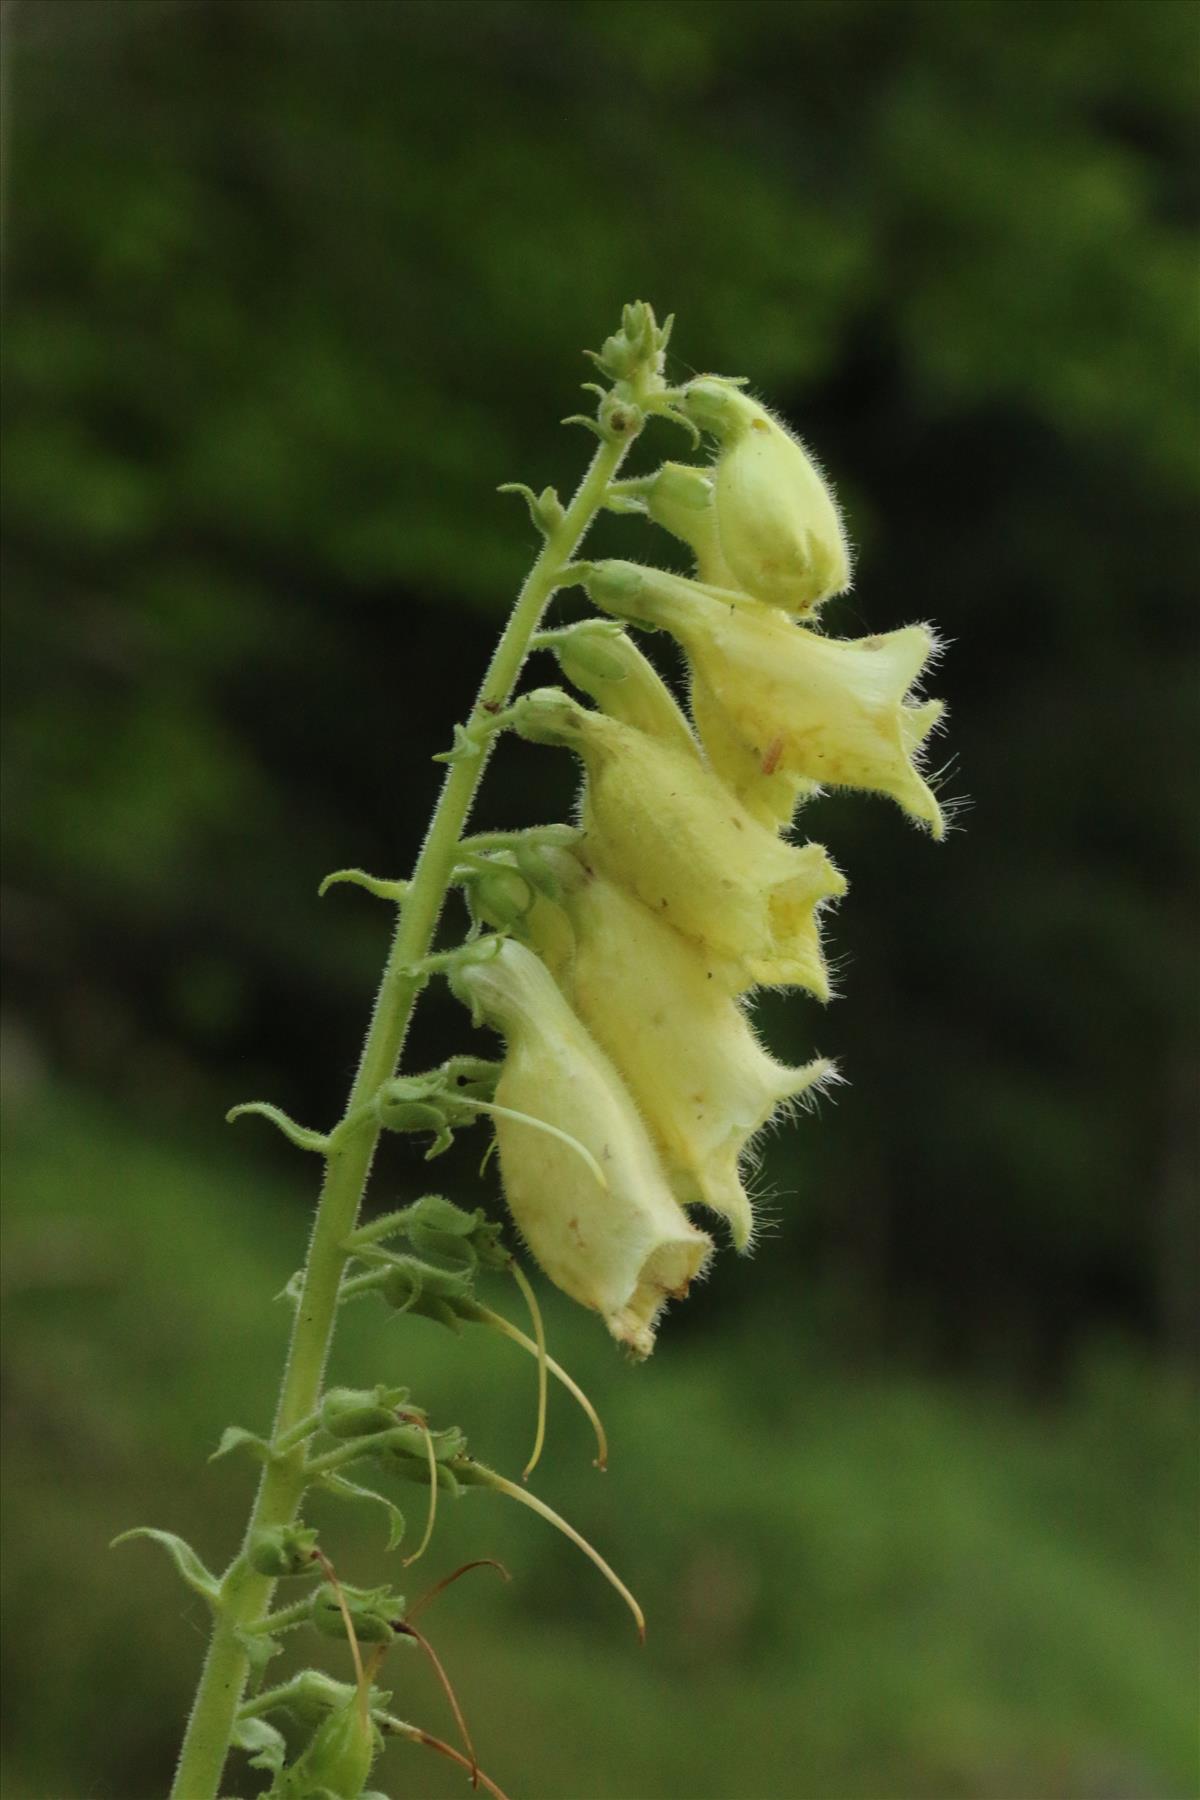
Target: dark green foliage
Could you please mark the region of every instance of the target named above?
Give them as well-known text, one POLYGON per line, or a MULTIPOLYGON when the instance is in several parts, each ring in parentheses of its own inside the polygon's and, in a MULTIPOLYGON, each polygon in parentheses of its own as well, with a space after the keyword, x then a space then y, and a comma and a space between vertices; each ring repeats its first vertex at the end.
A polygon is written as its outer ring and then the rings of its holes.
MULTIPOLYGON (((859 590, 828 621, 848 632, 931 616, 954 642, 938 687, 952 701, 955 791, 973 797, 968 832, 929 858, 889 812, 820 803, 804 823, 858 873, 834 940, 855 970, 842 1006, 792 1027, 785 1054, 838 1053, 856 1087, 833 1121, 783 1143, 769 1178, 788 1194, 805 1166, 804 1242, 790 1229, 771 1261, 878 1289, 943 1347, 981 1352, 997 1331, 1040 1366, 1098 1310, 1180 1340, 1189 1314, 1178 1202, 1194 981, 1183 908, 1196 796, 1187 767, 1197 417, 1190 219, 1196 21, 1172 0, 1133 4, 473 5, 346 4, 24 4, 11 26, 6 339, 9 855, 16 1003, 32 1031, 84 1074, 188 1096, 195 1070, 221 1071, 223 1100, 258 1068, 302 1110, 329 1116, 330 1044, 349 1056, 381 944, 373 921, 348 894, 313 907, 318 877, 350 859, 400 872, 416 847, 437 778, 428 761, 463 708, 532 544, 497 482, 569 478, 584 453, 554 426, 586 368, 578 354, 633 290, 686 317, 680 353, 753 378, 811 439, 840 486, 859 549, 859 590)), ((555 766, 506 746, 486 805, 504 825, 568 808, 555 766)))
MULTIPOLYGON (((590 446, 557 426, 596 344, 634 292, 679 315, 678 358, 751 379, 815 447, 843 497, 858 555, 858 588, 826 614, 847 635, 932 618, 952 642, 933 688, 952 704, 950 793, 972 797, 964 831, 936 852, 888 807, 821 800, 802 821, 855 876, 830 944, 848 964, 843 1001, 762 1020, 783 1059, 836 1055, 853 1084, 835 1108, 774 1138, 764 1173, 781 1228, 671 1319, 681 1463, 666 1460, 648 1389, 607 1400, 614 1440, 643 1478, 631 1579, 669 1618, 661 1660, 636 1691, 591 1637, 573 1660, 570 1620, 608 1613, 564 1552, 513 1535, 527 1562, 503 1642, 476 1640, 476 1680, 516 1792, 568 1793, 581 1766, 605 1795, 689 1792, 724 1778, 710 1717, 763 1785, 804 1761, 813 1794, 978 1795, 1186 1792, 1182 1504, 1162 1497, 1188 1412, 1139 1361, 1096 1362, 1096 1337, 1116 1328, 1174 1361, 1196 1350, 1194 953, 1197 347, 1194 317, 1197 15, 1181 0, 576 0, 23 0, 5 12, 5 683, 7 1107, 43 1136, 21 1156, 15 1418, 33 1483, 14 1535, 39 1570, 78 1541, 54 1579, 61 1620, 91 1581, 85 1624, 46 1636, 20 1570, 13 1603, 22 1737, 12 1791, 160 1792, 205 1624, 150 1547, 97 1548, 136 1516, 172 1521, 214 1561, 236 1539, 250 1459, 213 1465, 231 1500, 209 1519, 193 1467, 230 1415, 267 1421, 287 1315, 261 1312, 299 1257, 312 1170, 289 1156, 292 1219, 250 1181, 223 1212, 183 1152, 243 1093, 269 1092, 299 1118, 336 1118, 385 944, 386 911, 345 887, 315 901, 330 868, 407 873, 452 739, 539 532, 499 483, 568 489, 590 446), (767 1304, 779 1312, 770 1334, 862 1361, 906 1349, 1065 1410, 1050 1422, 930 1389, 797 1373, 787 1419, 748 1421, 767 1304), (39 1079, 52 1066, 107 1096, 88 1139, 39 1079), (708 1461, 713 1385, 736 1379, 719 1477, 708 1461), (69 1746, 38 1700, 57 1679, 83 1697, 69 1746), (538 1693, 539 1762, 503 1736, 538 1693), (137 1665, 112 1657, 112 1622, 137 1602, 137 1665), (569 1746, 552 1729, 583 1680, 595 1699, 569 1746), (598 1722, 616 1716, 647 1759, 630 1773, 598 1722), (750 1474, 767 1466, 779 1513, 753 1513, 750 1474), (718 1318, 742 1346, 733 1362, 700 1344, 718 1318), (540 1604, 559 1635, 547 1644, 519 1622, 540 1604), (645 1521, 668 1490, 686 1495, 685 1516, 645 1521), (687 1701, 695 1742, 660 1736, 687 1701), (173 1153, 138 1147, 146 1114, 173 1153)), ((460 1400, 473 1345, 373 1305, 346 1308, 348 1328, 395 1359, 339 1371, 349 1381, 402 1377, 478 1437, 460 1400)), ((560 763, 505 742, 478 827, 569 816, 560 763)), ((459 1009, 426 1003, 411 1066, 430 1067, 465 1047, 459 1009)), ((379 1206, 411 1198, 423 1140, 397 1140, 383 1158, 379 1206)), ((483 1135, 464 1131, 438 1182, 470 1205, 483 1135)), ((623 1559, 614 1505, 581 1486, 568 1509, 623 1559)), ((519 1360, 479 1410, 526 1433, 519 1360)), ((637 555, 638 538, 610 519, 588 552, 637 555)), ((478 1452, 512 1467, 512 1432, 478 1452)))

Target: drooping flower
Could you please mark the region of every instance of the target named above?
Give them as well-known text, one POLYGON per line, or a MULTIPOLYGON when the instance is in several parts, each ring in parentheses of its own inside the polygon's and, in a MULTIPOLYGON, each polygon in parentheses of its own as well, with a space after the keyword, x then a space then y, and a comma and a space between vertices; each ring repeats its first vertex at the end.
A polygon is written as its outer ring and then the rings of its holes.
POLYGON ((508 1049, 496 1091, 495 1106, 522 1118, 497 1113, 496 1129, 505 1194, 513 1218, 544 1272, 569 1296, 600 1313, 613 1336, 642 1358, 652 1351, 657 1318, 668 1299, 682 1297, 705 1266, 713 1248, 711 1239, 691 1223, 670 1190, 651 1137, 615 1068, 574 1013, 539 958, 521 943, 508 939, 491 958, 464 964, 453 978, 455 990, 504 1035, 508 1049), (533 1118, 562 1136, 551 1136, 524 1121, 533 1118))
POLYGON ((587 851, 592 862, 728 969, 726 977, 735 991, 757 984, 802 986, 827 999, 830 987, 817 926, 817 907, 846 891, 846 882, 821 845, 787 846, 756 820, 710 769, 670 746, 601 713, 589 711, 556 689, 539 689, 525 695, 514 710, 514 729, 534 741, 564 743, 581 755, 587 770, 584 805, 587 851))
POLYGON ((694 700, 701 737, 714 766, 749 803, 760 798, 752 772, 886 793, 940 838, 945 828, 937 799, 915 766, 914 755, 944 713, 940 701, 913 702, 907 698, 938 644, 925 624, 855 640, 834 639, 791 621, 783 612, 674 575, 629 563, 597 564, 586 582, 592 599, 604 609, 666 627, 684 647, 695 674, 694 700))
POLYGON ((732 578, 728 584, 772 606, 799 615, 812 613, 826 598, 844 591, 851 582, 851 558, 845 530, 833 494, 811 455, 778 419, 734 384, 716 376, 691 381, 682 394, 681 406, 697 425, 715 436, 720 449, 712 472, 714 549, 732 578))
MULTIPOLYGON (((796 1069, 780 1065, 763 1049, 745 1015, 699 948, 604 875, 588 868, 582 858, 563 852, 576 874, 561 881, 561 902, 573 926, 575 949, 563 979, 571 1003, 624 1080, 656 1143, 675 1196, 684 1204, 702 1203, 728 1218, 736 1248, 746 1249, 753 1234, 753 1213, 739 1168, 748 1145, 781 1105, 798 1098, 833 1071, 823 1058, 796 1069)), ((529 916, 534 945, 549 922, 541 912, 529 916)))

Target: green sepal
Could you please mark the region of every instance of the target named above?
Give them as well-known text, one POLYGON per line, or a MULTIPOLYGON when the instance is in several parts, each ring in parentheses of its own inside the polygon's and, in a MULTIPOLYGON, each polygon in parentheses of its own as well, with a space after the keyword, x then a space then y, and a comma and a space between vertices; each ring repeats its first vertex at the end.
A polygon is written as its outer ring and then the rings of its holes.
POLYGON ((406 1530, 405 1517, 398 1507, 385 1496, 370 1488, 358 1484, 339 1474, 328 1473, 320 1477, 317 1485, 324 1491, 344 1500, 372 1502, 384 1508, 389 1522, 388 1536, 385 1548, 388 1552, 396 1549, 402 1541, 406 1530))
MULTIPOLYGON (((419 1486, 430 1486, 430 1470, 427 1451, 422 1433, 419 1441, 410 1446, 395 1441, 384 1450, 379 1460, 402 1479, 419 1486)), ((459 1484, 448 1464, 465 1455, 466 1439, 460 1428, 453 1426, 430 1434, 432 1440, 438 1488, 458 1498, 460 1490, 459 1484)))
MULTIPOLYGON (((340 1590, 360 1642, 392 1642, 398 1628, 404 1621, 406 1599, 385 1585, 367 1589, 341 1583, 340 1590)), ((314 1627, 325 1636, 345 1639, 346 1626, 338 1596, 328 1583, 314 1590, 309 1607, 309 1618, 314 1627)))
POLYGON ((243 1449, 264 1465, 269 1464, 275 1456, 268 1440, 240 1426, 232 1425, 226 1427, 216 1449, 210 1454, 209 1461, 219 1460, 237 1450, 243 1449))
POLYGON ((471 1297, 473 1289, 473 1269, 445 1270, 410 1256, 397 1256, 389 1259, 380 1291, 387 1304, 399 1312, 414 1312, 458 1329, 452 1313, 457 1301, 471 1297), (450 1312, 450 1321, 444 1316, 447 1308, 450 1312))
MULTIPOLYGON (((333 1711, 350 1703, 357 1693, 353 1684, 338 1681, 323 1671, 308 1667, 298 1672, 287 1681, 274 1688, 260 1692, 241 1706, 238 1716, 241 1721, 282 1711, 301 1725, 314 1727, 333 1711)), ((386 1705, 392 1696, 371 1687, 370 1701, 373 1707, 386 1705)))
POLYGON ((315 1529, 291 1524, 264 1527, 254 1532, 247 1550, 248 1561, 257 1572, 275 1579, 312 1574, 318 1561, 316 1546, 318 1534, 315 1529))
POLYGON ((396 1411, 408 1401, 410 1389, 403 1387, 390 1387, 378 1383, 373 1389, 331 1388, 324 1396, 319 1410, 321 1428, 332 1436, 345 1439, 368 1435, 388 1429, 397 1423, 396 1411))
POLYGON ((322 1155, 328 1151, 330 1141, 328 1135, 301 1126, 281 1109, 270 1103, 256 1101, 237 1105, 225 1114, 226 1123, 231 1123, 244 1116, 258 1116, 275 1125, 287 1139, 298 1147, 322 1155))
POLYGON ((231 1736, 232 1747, 250 1753, 250 1766, 277 1774, 283 1769, 287 1752, 286 1740, 279 1730, 262 1718, 253 1717, 237 1720, 231 1736))
POLYGON ((186 1541, 177 1535, 157 1528, 137 1527, 122 1533, 110 1543, 111 1549, 135 1539, 146 1538, 158 1543, 167 1550, 179 1574, 186 1584, 215 1608, 219 1605, 220 1583, 186 1541))
POLYGON ((481 1207, 469 1212, 440 1196, 427 1196, 413 1206, 407 1234, 413 1248, 420 1256, 436 1256, 451 1264, 473 1271, 481 1262, 492 1268, 506 1267, 509 1257, 500 1242, 502 1228, 488 1220, 481 1207))

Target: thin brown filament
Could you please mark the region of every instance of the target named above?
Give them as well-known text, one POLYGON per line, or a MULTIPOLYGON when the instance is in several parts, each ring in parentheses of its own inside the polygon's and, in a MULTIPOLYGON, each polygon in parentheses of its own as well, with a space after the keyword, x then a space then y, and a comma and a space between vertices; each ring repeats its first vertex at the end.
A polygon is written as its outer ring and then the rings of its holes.
POLYGON ((407 1619, 395 1628, 399 1633, 411 1636, 418 1644, 430 1661, 449 1702, 470 1760, 472 1786, 477 1787, 479 1782, 479 1769, 475 1749, 458 1699, 441 1662, 429 1641, 407 1619))
POLYGON ((509 1263, 509 1269, 525 1300, 534 1330, 538 1371, 537 1420, 533 1450, 522 1474, 522 1480, 526 1482, 540 1459, 545 1441, 547 1406, 547 1355, 544 1323, 540 1307, 533 1289, 519 1264, 514 1260, 509 1263))
POLYGON ((474 1776, 496 1800, 508 1800, 508 1796, 480 1769, 474 1766, 457 1750, 432 1734, 405 1722, 389 1717, 383 1724, 383 1729, 392 1735, 401 1736, 432 1749, 472 1772, 474 1776))
MULTIPOLYGON (((606 1434, 598 1414, 585 1393, 566 1371, 554 1358, 547 1355, 546 1364, 548 1370, 572 1396, 588 1418, 596 1435, 597 1451, 595 1466, 602 1470, 607 1468, 608 1450, 606 1434)), ((480 1304, 477 1315, 481 1322, 505 1336, 531 1354, 537 1355, 537 1347, 534 1341, 502 1315, 480 1304)))
POLYGON ((428 1606, 438 1596, 467 1572, 482 1567, 491 1567, 497 1570, 506 1583, 511 1580, 511 1575, 505 1566, 496 1559, 484 1558, 467 1562, 451 1573, 428 1588, 407 1611, 406 1616, 409 1622, 428 1606))
POLYGON ((345 1596, 332 1564, 327 1556, 317 1548, 315 1555, 335 1595, 344 1622, 353 1660, 358 1690, 362 1693, 364 1686, 364 1670, 354 1624, 345 1596))
POLYGON ((640 1641, 644 1644, 646 1631, 644 1614, 634 1596, 605 1560, 581 1534, 544 1502, 527 1489, 517 1485, 482 1464, 475 1464, 474 1474, 486 1484, 526 1505, 561 1531, 584 1552, 624 1600, 634 1617, 640 1641))

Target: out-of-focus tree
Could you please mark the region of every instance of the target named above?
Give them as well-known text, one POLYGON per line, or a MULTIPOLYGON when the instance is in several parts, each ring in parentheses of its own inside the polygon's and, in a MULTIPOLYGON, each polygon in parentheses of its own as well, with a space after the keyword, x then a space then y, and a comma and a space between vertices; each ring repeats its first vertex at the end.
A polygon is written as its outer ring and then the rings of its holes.
MULTIPOLYGON (((529 526, 494 486, 555 465, 548 426, 579 355, 631 292, 686 314, 688 352, 791 398, 790 416, 823 447, 859 544, 860 586, 828 622, 850 632, 932 616, 955 641, 938 688, 951 698, 969 823, 932 872, 900 823, 821 801, 809 827, 859 872, 834 934, 857 968, 846 1000, 785 1051, 837 1053, 863 1091, 771 1172, 799 1217, 753 1275, 858 1295, 870 1331, 927 1328, 934 1346, 1051 1362, 1083 1325, 1114 1316, 1184 1341, 1188 1327, 1186 1164, 1195 976, 1186 933, 1197 793, 1187 767, 1196 554, 1195 12, 1172 0, 593 4, 24 0, 9 20, 5 374, 9 952, 14 1006, 52 1053, 96 1080, 148 1093, 219 1060, 273 1067, 281 1099, 323 1106, 328 1038, 350 1045, 376 951, 374 923, 351 905, 314 930, 311 893, 322 872, 349 861, 396 870, 413 846, 435 781, 400 785, 464 705, 528 547, 529 526)), ((567 802, 541 759, 506 751, 508 823, 567 802)))

